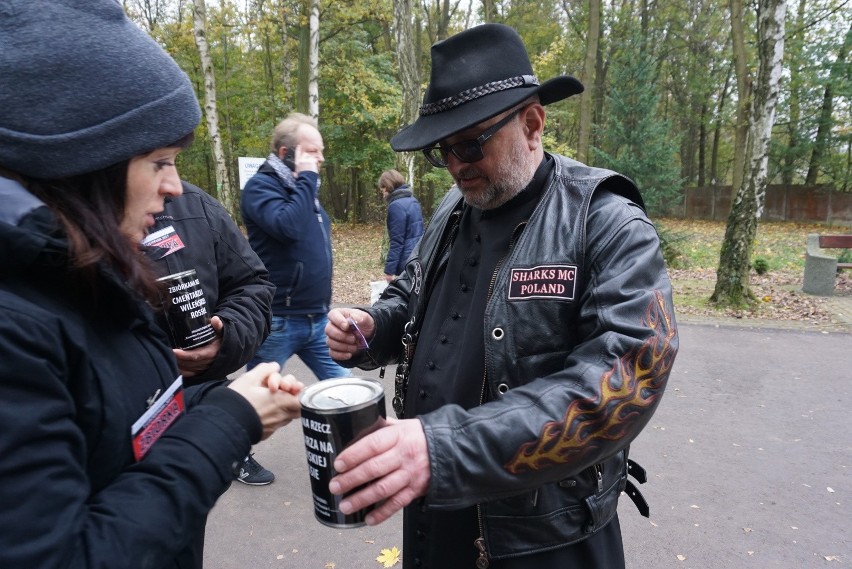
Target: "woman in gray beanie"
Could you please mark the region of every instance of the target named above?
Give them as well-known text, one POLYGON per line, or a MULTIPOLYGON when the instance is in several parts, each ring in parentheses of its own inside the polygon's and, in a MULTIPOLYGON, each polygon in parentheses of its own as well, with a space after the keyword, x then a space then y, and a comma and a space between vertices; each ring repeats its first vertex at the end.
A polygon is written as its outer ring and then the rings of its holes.
POLYGON ((262 364, 229 384, 182 389, 171 347, 152 317, 151 306, 161 298, 152 272, 137 248, 166 197, 182 192, 174 161, 201 118, 190 81, 167 54, 129 20, 115 0, 10 0, 0 4, 0 287, 0 537, 0 567, 7 569, 70 567, 201 568, 205 520, 214 503, 234 479, 234 469, 254 444, 298 416, 300 383, 279 373, 277 364, 262 364))

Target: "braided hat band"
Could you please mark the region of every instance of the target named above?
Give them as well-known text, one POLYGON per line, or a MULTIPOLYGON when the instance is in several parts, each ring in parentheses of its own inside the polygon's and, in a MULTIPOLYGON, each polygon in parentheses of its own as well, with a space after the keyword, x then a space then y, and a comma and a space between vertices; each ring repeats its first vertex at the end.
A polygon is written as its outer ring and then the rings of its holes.
POLYGON ((490 82, 480 86, 465 90, 452 97, 448 97, 438 101, 421 105, 419 113, 421 117, 436 114, 453 108, 465 103, 479 98, 483 96, 513 88, 525 86, 538 86, 540 83, 535 75, 522 75, 501 80, 490 82))

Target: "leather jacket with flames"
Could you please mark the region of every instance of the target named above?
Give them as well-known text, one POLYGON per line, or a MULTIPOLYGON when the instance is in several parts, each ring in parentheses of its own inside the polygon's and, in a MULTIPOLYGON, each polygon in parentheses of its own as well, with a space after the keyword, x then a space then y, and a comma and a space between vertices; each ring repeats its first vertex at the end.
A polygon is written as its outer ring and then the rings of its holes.
MULTIPOLYGON (((418 416, 426 433, 432 478, 424 502, 426 508, 450 510, 477 505, 488 558, 497 559, 548 550, 581 541, 612 520, 622 490, 641 502, 627 476, 639 470, 627 457, 629 444, 643 430, 660 402, 679 345, 670 285, 657 234, 642 207, 642 200, 632 181, 611 171, 592 168, 562 156, 554 156, 555 164, 540 201, 527 223, 515 230, 509 252, 495 270, 484 319, 485 371, 482 405, 468 410, 451 404, 418 416)), ((402 337, 410 350, 415 349, 418 329, 435 275, 447 261, 462 203, 460 191, 453 187, 436 210, 419 245, 407 263, 406 272, 390 284, 378 302, 367 309, 377 325, 370 350, 345 363, 368 369, 399 361, 398 371, 407 365, 402 337)), ((416 396, 404 402, 405 417, 416 415, 416 396)), ((406 377, 398 373, 398 394, 403 400, 406 377)))

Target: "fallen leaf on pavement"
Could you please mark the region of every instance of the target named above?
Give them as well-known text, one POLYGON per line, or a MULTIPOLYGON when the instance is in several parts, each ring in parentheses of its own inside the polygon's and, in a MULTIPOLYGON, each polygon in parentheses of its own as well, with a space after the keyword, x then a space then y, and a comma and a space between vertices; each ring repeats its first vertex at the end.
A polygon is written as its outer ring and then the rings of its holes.
POLYGON ((386 568, 390 568, 399 563, 400 559, 400 550, 395 546, 390 549, 381 549, 381 555, 375 559, 386 568))

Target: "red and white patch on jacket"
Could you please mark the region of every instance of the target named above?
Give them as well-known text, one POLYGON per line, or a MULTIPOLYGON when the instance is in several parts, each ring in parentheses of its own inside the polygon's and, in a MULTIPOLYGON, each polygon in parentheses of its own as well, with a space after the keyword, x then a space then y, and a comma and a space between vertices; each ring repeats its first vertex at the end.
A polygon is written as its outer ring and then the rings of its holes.
POLYGON ((172 225, 166 227, 148 235, 143 239, 142 244, 151 247, 158 247, 167 250, 162 256, 165 257, 185 247, 185 246, 180 236, 172 225))

